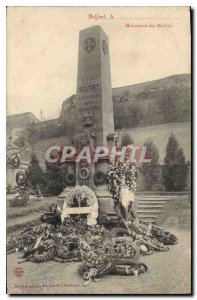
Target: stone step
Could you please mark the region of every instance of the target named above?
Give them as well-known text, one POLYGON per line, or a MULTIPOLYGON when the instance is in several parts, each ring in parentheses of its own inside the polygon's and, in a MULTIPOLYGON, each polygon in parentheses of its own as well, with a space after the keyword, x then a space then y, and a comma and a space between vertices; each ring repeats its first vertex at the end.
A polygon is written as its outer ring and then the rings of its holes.
POLYGON ((155 219, 158 217, 156 215, 152 214, 147 215, 145 214, 140 214, 139 218, 140 216, 141 220, 142 218, 149 219, 155 219))
POLYGON ((139 219, 145 222, 147 222, 156 223, 160 214, 161 214, 163 209, 166 205, 170 201, 178 197, 176 196, 178 195, 155 195, 149 194, 151 195, 137 195, 135 198, 137 208, 136 212, 139 219))
POLYGON ((162 212, 162 210, 158 210, 154 209, 156 210, 142 209, 137 209, 136 213, 139 215, 140 214, 144 214, 142 213, 147 214, 157 214, 162 212))
POLYGON ((149 209, 147 208, 155 209, 162 208, 166 205, 165 204, 161 205, 163 204, 156 204, 152 203, 144 204, 138 203, 137 206, 137 208, 144 209, 142 208, 146 208, 149 209))
POLYGON ((173 199, 165 200, 167 199, 162 199, 150 198, 146 198, 142 197, 144 198, 135 198, 135 201, 157 201, 158 202, 163 201, 167 202, 173 199))
POLYGON ((140 200, 142 201, 136 201, 137 206, 139 204, 146 204, 144 205, 149 204, 147 205, 152 204, 158 204, 163 205, 167 203, 166 201, 152 201, 146 200, 148 201, 144 200, 140 200))
POLYGON ((167 202, 172 200, 172 197, 171 199, 167 199, 163 198, 162 199, 158 198, 159 199, 155 198, 146 198, 142 197, 144 198, 135 198, 135 201, 157 201, 158 202, 163 201, 167 202))
POLYGON ((155 195, 136 195, 136 198, 140 198, 155 199, 166 199, 168 200, 173 199, 178 197, 182 197, 180 196, 175 195, 169 196, 155 195))
POLYGON ((168 202, 174 199, 170 198, 172 199, 168 199, 162 198, 163 199, 159 198, 158 199, 156 198, 146 198, 142 197, 144 198, 135 198, 135 201, 157 201, 158 202, 163 201, 168 202))

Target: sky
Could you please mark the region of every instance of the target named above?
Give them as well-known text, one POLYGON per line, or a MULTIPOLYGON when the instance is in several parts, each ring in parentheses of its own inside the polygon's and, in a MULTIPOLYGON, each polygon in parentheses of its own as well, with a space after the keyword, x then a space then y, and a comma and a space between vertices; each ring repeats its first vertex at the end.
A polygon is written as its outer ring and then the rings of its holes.
POLYGON ((112 87, 125 86, 166 77, 172 75, 190 73, 190 36, 189 9, 185 7, 56 7, 7 7, 7 114, 13 114, 31 111, 37 118, 50 119, 57 118, 60 114, 62 103, 68 97, 76 93, 78 54, 78 39, 80 30, 94 25, 101 25, 109 38, 109 43, 112 87), (96 20, 95 15, 100 17, 105 15, 105 19, 96 20), (131 27, 126 27, 126 23, 130 23, 131 27))

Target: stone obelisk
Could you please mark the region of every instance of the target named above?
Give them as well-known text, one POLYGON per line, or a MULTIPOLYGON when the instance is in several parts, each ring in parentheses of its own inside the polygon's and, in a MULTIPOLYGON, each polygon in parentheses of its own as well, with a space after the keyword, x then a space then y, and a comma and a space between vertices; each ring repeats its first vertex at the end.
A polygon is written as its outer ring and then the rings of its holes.
POLYGON ((79 106, 81 121, 78 125, 77 132, 82 131, 82 128, 91 132, 95 138, 95 145, 107 145, 107 137, 114 133, 114 120, 112 96, 111 78, 110 67, 109 44, 108 37, 100 26, 93 26, 91 27, 80 31, 79 37, 78 60, 77 90, 77 95, 79 106))

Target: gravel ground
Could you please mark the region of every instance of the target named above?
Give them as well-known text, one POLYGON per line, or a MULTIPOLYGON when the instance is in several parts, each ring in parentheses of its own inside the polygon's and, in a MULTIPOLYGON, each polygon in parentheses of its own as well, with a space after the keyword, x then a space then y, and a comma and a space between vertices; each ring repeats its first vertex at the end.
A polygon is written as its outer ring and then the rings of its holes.
POLYGON ((98 282, 91 282, 88 286, 83 286, 83 282, 77 272, 79 263, 59 263, 52 261, 45 263, 39 264, 28 262, 19 265, 17 262, 17 256, 20 254, 12 254, 7 257, 7 288, 9 294, 191 294, 191 288, 191 235, 189 230, 174 230, 172 232, 176 234, 179 240, 179 245, 171 246, 169 252, 165 253, 156 253, 150 256, 143 256, 141 260, 147 263, 149 267, 149 272, 138 277, 112 276, 106 276, 98 282), (22 276, 18 277, 14 274, 14 270, 19 267, 22 268, 24 272, 22 276))

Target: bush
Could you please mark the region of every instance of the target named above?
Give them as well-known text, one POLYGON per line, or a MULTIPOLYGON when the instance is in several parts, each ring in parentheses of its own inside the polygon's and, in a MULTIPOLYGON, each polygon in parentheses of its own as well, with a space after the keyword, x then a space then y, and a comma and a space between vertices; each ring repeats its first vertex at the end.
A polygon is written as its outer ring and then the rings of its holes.
POLYGON ((134 144, 134 142, 133 138, 130 137, 130 135, 125 133, 125 134, 122 135, 121 140, 121 147, 130 145, 134 144))
POLYGON ((26 171, 27 181, 27 185, 34 189, 35 191, 39 193, 40 191, 40 187, 45 183, 45 179, 44 172, 40 166, 39 163, 39 161, 34 153, 32 153, 30 162, 28 167, 26 171))
POLYGON ((144 145, 145 146, 147 147, 146 152, 146 158, 152 159, 150 163, 143 163, 143 164, 140 170, 143 175, 145 185, 145 189, 148 190, 152 190, 154 184, 158 182, 159 175, 160 169, 158 159, 159 161, 159 155, 157 147, 154 144, 151 140, 147 141, 146 141, 144 145))
POLYGON ((55 195, 59 195, 63 190, 65 186, 64 185, 64 174, 60 166, 55 165, 51 165, 47 163, 46 165, 45 180, 46 183, 44 187, 43 192, 45 196, 55 195))
POLYGON ((166 151, 166 155, 164 160, 163 177, 163 181, 164 185, 168 191, 180 191, 185 189, 187 185, 188 164, 186 163, 183 149, 180 147, 178 142, 173 134, 171 134, 168 141, 166 151))

